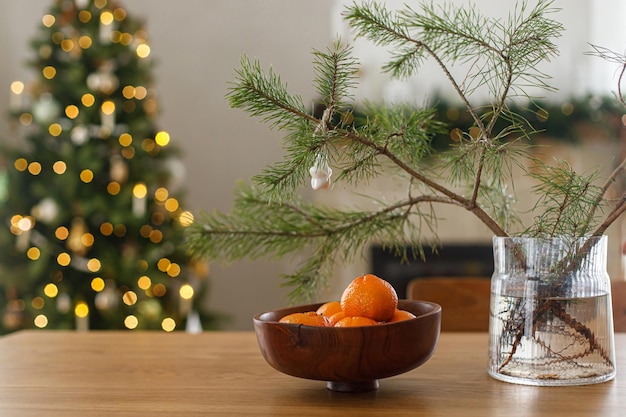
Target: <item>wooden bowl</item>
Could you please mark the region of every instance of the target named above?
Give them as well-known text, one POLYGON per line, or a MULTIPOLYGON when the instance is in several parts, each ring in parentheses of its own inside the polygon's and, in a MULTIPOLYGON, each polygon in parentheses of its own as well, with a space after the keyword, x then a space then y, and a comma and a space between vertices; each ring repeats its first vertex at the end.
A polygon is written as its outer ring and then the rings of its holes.
POLYGON ((275 310, 256 315, 253 319, 258 343, 265 360, 274 368, 288 375, 309 379, 327 381, 327 388, 334 391, 357 392, 377 389, 379 385, 378 380, 400 374, 416 368, 428 360, 435 350, 440 331, 441 307, 434 303, 424 301, 400 300, 398 308, 415 313, 416 318, 398 322, 370 326, 341 328, 308 326, 297 324, 279 323, 279 319, 288 314, 296 312, 315 311, 321 304, 311 304, 275 310))

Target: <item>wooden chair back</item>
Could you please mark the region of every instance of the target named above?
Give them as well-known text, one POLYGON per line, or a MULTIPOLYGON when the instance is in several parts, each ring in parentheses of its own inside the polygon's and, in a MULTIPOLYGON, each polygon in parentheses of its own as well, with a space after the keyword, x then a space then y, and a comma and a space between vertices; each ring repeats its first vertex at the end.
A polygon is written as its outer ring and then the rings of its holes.
POLYGON ((454 332, 487 332, 489 328, 490 306, 490 288, 491 282, 489 278, 481 277, 429 277, 413 279, 409 284, 407 290, 407 297, 411 299, 435 302, 442 307, 441 331, 454 332))
MULTIPOLYGON (((428 277, 414 279, 408 284, 407 293, 407 298, 434 302, 442 306, 442 331, 473 332, 488 331, 490 310, 490 282, 489 278, 472 277, 468 278, 462 277, 428 277)), ((626 281, 618 281, 614 280, 611 284, 614 328, 616 332, 626 332, 626 281)))
POLYGON ((612 301, 614 324, 614 330, 617 332, 626 332, 626 281, 621 280, 619 281, 612 281, 611 285, 612 297, 612 301))

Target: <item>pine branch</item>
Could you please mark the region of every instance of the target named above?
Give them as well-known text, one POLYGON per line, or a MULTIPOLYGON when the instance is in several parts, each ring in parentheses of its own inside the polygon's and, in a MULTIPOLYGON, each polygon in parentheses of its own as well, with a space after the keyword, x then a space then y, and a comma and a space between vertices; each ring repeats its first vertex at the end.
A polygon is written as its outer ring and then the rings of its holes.
POLYGON ((452 202, 461 206, 479 218, 492 232, 498 236, 507 236, 506 231, 498 224, 483 209, 462 196, 442 185, 436 182, 417 171, 400 159, 386 148, 370 142, 367 139, 355 134, 349 134, 349 138, 354 141, 359 142, 368 146, 375 148, 378 154, 383 155, 392 161, 395 165, 426 186, 437 192, 442 194, 452 202))
MULTIPOLYGON (((344 14, 357 35, 394 51, 383 69, 395 76, 415 76, 426 59, 434 60, 474 123, 469 131, 454 135, 459 139, 447 152, 435 153, 431 139, 446 130, 435 118, 435 109, 366 104, 366 118, 355 117, 351 100, 358 67, 349 47, 338 41, 324 52, 314 50, 314 83, 324 107, 320 114, 309 115, 298 96, 290 94, 278 75, 271 70, 263 72, 258 62, 243 58, 236 82, 228 96, 231 106, 242 109, 285 132, 285 158, 253 178, 255 186, 238 190, 233 211, 228 215, 217 213, 199 220, 190 228, 189 247, 196 255, 224 261, 265 256, 280 257, 306 251, 307 257, 295 273, 285 276, 287 285, 294 285, 294 297, 308 296, 327 281, 335 262, 348 262, 373 240, 387 243, 398 250, 409 242, 420 255, 423 229, 428 229, 436 238, 437 217, 435 207, 440 204, 455 205, 473 214, 496 236, 510 236, 520 220, 511 213, 515 198, 506 191, 514 184, 513 167, 521 166, 528 156, 522 140, 536 132, 528 120, 515 112, 509 98, 525 94, 529 86, 551 90, 546 75, 536 69, 538 63, 552 58, 557 52, 553 40, 561 35, 562 25, 548 17, 554 11, 551 0, 539 0, 533 8, 523 0, 506 21, 484 17, 473 7, 423 5, 418 12, 407 8, 393 14, 382 4, 367 2, 348 7, 344 14), (296 196, 296 189, 305 184, 309 168, 316 166, 319 157, 330 163, 337 174, 333 181, 357 185, 383 174, 398 173, 409 178, 408 197, 394 203, 378 202, 381 208, 373 211, 335 210, 302 203, 296 196), (486 111, 472 104, 470 96, 484 84, 492 95, 486 111), (452 70, 458 63, 469 67, 461 82, 454 76, 452 70)), ((521 230, 534 236, 559 235, 577 236, 587 234, 592 228, 598 203, 604 201, 604 194, 617 177, 617 170, 603 188, 593 185, 597 174, 579 175, 567 167, 541 167, 525 172, 538 181, 535 225, 521 230)), ((626 209, 626 199, 617 204, 597 230, 602 230, 626 209)))
POLYGON ((231 107, 243 109, 252 115, 261 117, 264 122, 270 123, 272 128, 287 129, 299 126, 303 120, 316 123, 317 119, 309 115, 300 97, 290 95, 280 77, 270 68, 266 75, 262 70, 259 61, 250 62, 247 57, 243 56, 240 62, 241 67, 236 72, 236 81, 227 94, 231 107))
POLYGON ((536 165, 529 175, 540 182, 533 188, 541 197, 538 201, 533 211, 538 211, 542 213, 535 219, 534 225, 525 234, 541 237, 556 237, 560 236, 577 237, 582 237, 588 234, 593 226, 592 222, 594 219, 588 217, 588 213, 596 210, 598 198, 602 193, 602 188, 593 184, 598 176, 597 171, 587 175, 576 174, 564 161, 560 166, 550 167, 536 160, 536 165))
POLYGON ((313 51, 314 59, 313 63, 316 76, 314 81, 321 99, 321 103, 333 111, 337 108, 346 105, 346 100, 351 98, 351 89, 355 86, 358 69, 358 62, 352 57, 352 48, 336 40, 333 46, 324 53, 316 50, 313 51))
MULTIPOLYGON (((321 288, 329 275, 321 271, 337 258, 342 262, 348 262, 362 250, 371 240, 382 241, 398 247, 402 246, 414 233, 406 233, 410 218, 416 215, 413 209, 422 204, 438 203, 457 204, 451 200, 444 197, 422 195, 405 199, 375 211, 340 211, 294 201, 287 204, 276 204, 263 197, 262 193, 243 183, 237 190, 234 209, 230 214, 215 213, 211 215, 206 214, 189 228, 187 247, 194 256, 227 263, 246 257, 252 259, 263 257, 279 258, 308 250, 311 254, 298 271, 287 278, 289 283, 300 282, 292 296, 307 294, 306 288, 321 288), (260 209, 264 212, 264 216, 258 216, 260 209)), ((416 246, 422 245, 418 234, 411 242, 416 246)))
POLYGON ((626 73, 626 55, 615 52, 607 48, 595 45, 591 45, 593 51, 585 53, 588 55, 591 55, 599 57, 607 61, 619 64, 620 66, 617 85, 617 92, 618 100, 626 107, 626 103, 624 95, 622 92, 622 85, 623 79, 626 73))

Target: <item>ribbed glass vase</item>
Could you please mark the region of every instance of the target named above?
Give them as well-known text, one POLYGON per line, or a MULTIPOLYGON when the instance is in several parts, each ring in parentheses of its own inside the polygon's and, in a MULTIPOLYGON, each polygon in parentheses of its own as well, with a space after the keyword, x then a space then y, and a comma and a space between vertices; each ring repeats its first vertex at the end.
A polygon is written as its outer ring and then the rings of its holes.
POLYGON ((610 280, 606 270, 607 248, 607 236, 574 239, 558 238, 550 239, 510 237, 494 237, 494 273, 492 277, 489 356, 489 374, 496 379, 519 384, 548 386, 555 385, 578 385, 598 383, 612 379, 616 374, 610 280))

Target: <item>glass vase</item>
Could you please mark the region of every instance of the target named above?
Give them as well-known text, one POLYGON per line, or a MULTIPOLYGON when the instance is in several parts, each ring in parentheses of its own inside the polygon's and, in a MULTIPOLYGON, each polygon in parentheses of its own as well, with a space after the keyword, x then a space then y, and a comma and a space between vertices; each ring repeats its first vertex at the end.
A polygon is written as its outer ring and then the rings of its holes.
POLYGON ((573 239, 557 238, 553 239, 494 237, 494 273, 492 277, 489 352, 489 374, 496 379, 513 383, 544 386, 579 385, 604 382, 613 378, 616 373, 610 279, 606 271, 607 236, 573 239))

